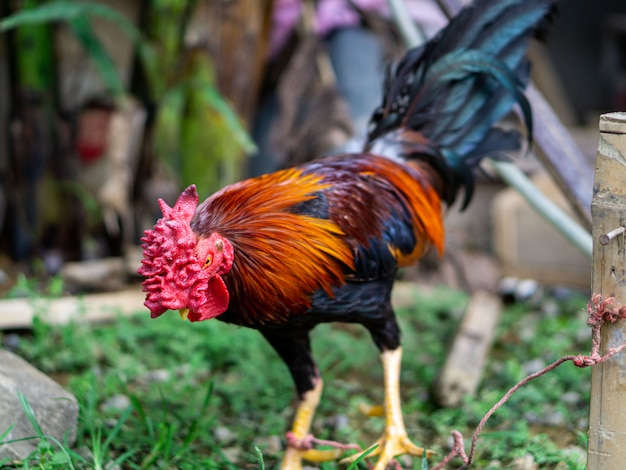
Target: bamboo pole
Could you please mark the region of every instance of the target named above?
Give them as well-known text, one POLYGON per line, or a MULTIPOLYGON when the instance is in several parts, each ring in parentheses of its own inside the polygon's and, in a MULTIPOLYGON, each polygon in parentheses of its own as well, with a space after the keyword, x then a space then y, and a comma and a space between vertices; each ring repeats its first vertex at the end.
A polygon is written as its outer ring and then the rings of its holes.
MULTIPOLYGON (((626 225, 626 113, 613 113, 600 116, 600 136, 595 171, 594 194, 591 206, 593 226, 593 258, 592 291, 605 297, 613 296, 617 305, 626 304, 626 235, 618 229, 626 225)), ((626 467, 626 407, 623 400, 626 396, 626 356, 622 353, 592 368, 588 455, 587 469, 592 470, 620 470, 626 467)), ((622 320, 614 323, 606 322, 601 329, 602 355, 610 349, 623 343, 626 337, 626 321, 622 320)))

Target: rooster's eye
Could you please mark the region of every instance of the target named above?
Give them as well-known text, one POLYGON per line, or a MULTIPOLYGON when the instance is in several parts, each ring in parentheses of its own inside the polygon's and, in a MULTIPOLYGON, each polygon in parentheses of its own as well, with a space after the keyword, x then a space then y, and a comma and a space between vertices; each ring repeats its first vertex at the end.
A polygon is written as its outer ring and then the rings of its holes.
POLYGON ((205 268, 211 265, 212 261, 212 257, 213 256, 209 255, 206 260, 203 266, 205 268))

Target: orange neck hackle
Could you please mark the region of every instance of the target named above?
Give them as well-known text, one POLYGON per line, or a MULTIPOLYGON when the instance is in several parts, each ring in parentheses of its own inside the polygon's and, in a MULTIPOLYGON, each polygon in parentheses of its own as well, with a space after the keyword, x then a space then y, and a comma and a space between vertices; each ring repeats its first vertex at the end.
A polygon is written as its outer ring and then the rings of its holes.
POLYGON ((192 226, 200 238, 209 233, 218 232, 228 239, 235 249, 235 257, 231 271, 225 278, 233 299, 237 299, 239 314, 249 323, 259 319, 252 316, 261 314, 268 319, 285 318, 291 312, 306 311, 310 306, 310 295, 317 290, 325 290, 332 296, 331 287, 344 283, 344 271, 352 267, 352 252, 342 240, 343 232, 335 222, 294 213, 290 209, 314 198, 316 194, 328 187, 317 174, 304 175, 301 169, 294 168, 239 182, 225 188, 212 196, 198 207, 192 226))

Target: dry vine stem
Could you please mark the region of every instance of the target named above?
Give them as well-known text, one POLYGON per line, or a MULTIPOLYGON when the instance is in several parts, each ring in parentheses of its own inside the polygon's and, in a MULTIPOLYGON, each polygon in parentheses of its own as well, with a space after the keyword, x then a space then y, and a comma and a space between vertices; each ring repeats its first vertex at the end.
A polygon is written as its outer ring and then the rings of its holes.
POLYGON ((534 379, 543 375, 559 366, 565 362, 572 361, 575 366, 583 368, 601 363, 618 353, 626 349, 626 342, 617 347, 610 348, 605 355, 600 355, 601 337, 600 333, 602 324, 606 322, 614 322, 620 319, 626 318, 626 306, 614 306, 615 299, 611 297, 604 298, 599 294, 594 294, 587 306, 588 318, 587 324, 592 328, 592 347, 589 355, 569 355, 561 358, 544 368, 530 375, 511 388, 487 413, 479 423, 473 434, 469 454, 466 454, 461 433, 455 430, 452 434, 454 444, 450 453, 438 464, 431 470, 441 470, 456 456, 460 456, 464 463, 460 468, 465 468, 473 463, 478 437, 490 417, 520 388, 534 379))

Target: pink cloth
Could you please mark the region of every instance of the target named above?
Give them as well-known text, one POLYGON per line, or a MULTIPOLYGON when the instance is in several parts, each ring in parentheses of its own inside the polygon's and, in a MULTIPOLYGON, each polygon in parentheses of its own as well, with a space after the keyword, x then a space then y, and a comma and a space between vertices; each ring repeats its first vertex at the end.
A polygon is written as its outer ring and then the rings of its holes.
MULTIPOLYGON (((360 21, 358 12, 353 8, 352 4, 363 10, 379 14, 385 17, 389 17, 390 13, 387 0, 318 0, 314 29, 317 34, 323 36, 335 29, 357 25, 360 21)), ((299 21, 301 10, 301 0, 276 0, 273 15, 273 28, 270 43, 270 57, 275 56, 280 50, 299 21)), ((410 16, 423 27, 428 37, 436 31, 448 22, 433 0, 406 0, 410 16)))

